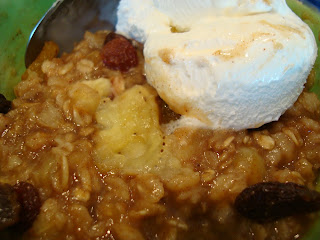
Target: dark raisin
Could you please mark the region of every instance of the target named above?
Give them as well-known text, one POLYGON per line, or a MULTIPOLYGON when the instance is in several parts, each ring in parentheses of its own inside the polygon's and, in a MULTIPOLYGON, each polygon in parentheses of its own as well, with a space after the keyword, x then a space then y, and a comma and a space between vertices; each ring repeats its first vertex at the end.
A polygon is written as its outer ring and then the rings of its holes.
POLYGON ((40 211, 41 203, 38 190, 31 184, 26 182, 20 182, 13 186, 14 189, 17 194, 17 199, 20 204, 21 208, 19 216, 19 223, 18 228, 22 231, 26 230, 31 227, 33 223, 40 211))
POLYGON ((11 108, 11 101, 8 101, 5 97, 4 95, 0 94, 0 113, 1 113, 5 114, 9 112, 11 108))
POLYGON ((107 35, 104 47, 102 49, 101 53, 104 65, 109 68, 115 70, 119 70, 126 73, 129 69, 138 65, 137 51, 129 40, 122 36, 114 33, 111 33, 107 35))
POLYGON ((129 41, 127 38, 121 35, 114 32, 110 32, 106 37, 104 43, 104 45, 112 40, 116 39, 117 38, 123 38, 129 41))
POLYGON ((316 191, 311 190, 304 186, 293 183, 266 182, 264 183, 259 183, 251 186, 243 190, 237 197, 235 201, 235 207, 239 213, 245 217, 258 222, 267 222, 290 216, 309 213, 320 210, 320 194, 316 191))
POLYGON ((19 218, 19 214, 20 206, 17 200, 17 195, 12 186, 8 184, 4 184, 0 183, 0 230, 1 230, 8 227, 13 225, 17 222, 19 218))
POLYGON ((159 108, 159 120, 160 124, 165 124, 170 122, 170 121, 179 119, 181 116, 181 115, 176 113, 172 110, 170 108, 166 102, 164 101, 159 97, 157 97, 156 100, 157 103, 159 108))

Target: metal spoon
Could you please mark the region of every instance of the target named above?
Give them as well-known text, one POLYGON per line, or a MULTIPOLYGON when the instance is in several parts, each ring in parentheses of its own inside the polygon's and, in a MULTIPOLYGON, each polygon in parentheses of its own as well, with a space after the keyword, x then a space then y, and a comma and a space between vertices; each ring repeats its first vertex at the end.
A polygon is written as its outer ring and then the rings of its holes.
POLYGON ((57 0, 41 19, 31 33, 27 47, 25 57, 25 64, 27 68, 36 58, 44 45, 45 41, 53 41, 58 44, 60 48, 60 52, 70 52, 73 48, 75 43, 83 38, 85 31, 95 31, 104 29, 113 30, 117 20, 116 11, 119 1, 120 0, 57 0))

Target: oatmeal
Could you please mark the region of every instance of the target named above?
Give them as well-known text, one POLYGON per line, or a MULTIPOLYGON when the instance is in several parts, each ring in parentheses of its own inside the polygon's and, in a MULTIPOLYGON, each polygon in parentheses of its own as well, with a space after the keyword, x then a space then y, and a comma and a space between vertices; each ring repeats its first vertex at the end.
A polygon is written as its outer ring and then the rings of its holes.
MULTIPOLYGON (((146 82, 143 69, 144 62, 141 44, 102 31, 94 34, 87 32, 81 42, 75 46, 74 51, 56 59, 57 47, 52 43, 48 43, 36 61, 26 72, 15 90, 17 97, 12 103, 12 108, 7 114, 0 114, 0 177, 1 189, 16 189, 20 185, 28 184, 37 190, 41 207, 32 203, 26 212, 36 218, 27 220, 30 227, 20 231, 26 239, 115 239, 119 240, 142 239, 214 239, 262 240, 277 239, 288 240, 303 234, 317 215, 313 213, 295 215, 294 209, 288 216, 262 222, 248 219, 239 213, 233 204, 242 191, 250 186, 264 182, 294 183, 314 191, 320 162, 320 103, 315 94, 304 91, 294 105, 279 120, 256 129, 238 131, 189 128, 180 128, 171 133, 165 131, 166 124, 179 118, 146 82), (124 57, 129 51, 128 60, 121 62, 116 58, 108 58, 109 54, 117 55, 119 45, 125 46, 124 57)), ((12 205, 12 218, 0 226, 2 230, 17 223, 17 211, 21 206, 12 205)), ((5 190, 14 203, 21 194, 15 190, 5 190)))

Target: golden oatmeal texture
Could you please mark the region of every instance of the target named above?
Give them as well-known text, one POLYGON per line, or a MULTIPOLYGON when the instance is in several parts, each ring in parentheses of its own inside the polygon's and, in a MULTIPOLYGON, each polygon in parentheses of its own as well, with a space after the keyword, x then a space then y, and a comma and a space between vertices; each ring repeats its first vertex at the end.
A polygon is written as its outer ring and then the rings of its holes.
MULTIPOLYGON (((164 129, 166 123, 179 117, 158 96, 155 90, 146 83, 143 70, 142 46, 134 42, 137 60, 128 71, 123 64, 118 70, 111 66, 117 65, 104 57, 114 54, 112 50, 104 48, 107 32, 98 32, 94 34, 87 32, 82 40, 70 54, 63 54, 61 58, 56 58, 57 48, 54 43, 48 43, 34 64, 27 70, 15 91, 17 97, 12 104, 12 110, 5 114, 0 114, 0 183, 14 185, 18 182, 28 182, 38 189, 41 208, 31 227, 23 233, 24 239, 64 239, 157 240, 203 239, 262 240, 288 240, 300 238, 317 214, 292 216, 269 222, 261 223, 244 218, 234 209, 234 202, 239 193, 250 185, 262 182, 292 182, 314 189, 320 163, 320 103, 314 93, 303 92, 292 108, 285 113, 279 121, 268 124, 258 129, 240 131, 181 128, 169 134, 164 129)), ((121 44, 123 39, 112 36, 121 44)))

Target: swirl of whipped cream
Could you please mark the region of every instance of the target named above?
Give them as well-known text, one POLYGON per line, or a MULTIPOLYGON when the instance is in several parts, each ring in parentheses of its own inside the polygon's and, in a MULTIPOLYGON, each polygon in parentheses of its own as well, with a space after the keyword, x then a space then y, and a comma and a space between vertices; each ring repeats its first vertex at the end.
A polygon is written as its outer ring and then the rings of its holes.
POLYGON ((205 0, 201 1, 191 0, 122 0, 119 5, 117 31, 144 44, 145 69, 148 82, 157 90, 159 95, 166 101, 173 110, 183 115, 182 121, 186 124, 199 124, 211 128, 243 129, 258 127, 266 123, 277 120, 296 100, 302 91, 307 78, 315 61, 317 53, 317 47, 313 33, 307 25, 291 11, 284 0, 205 0))

